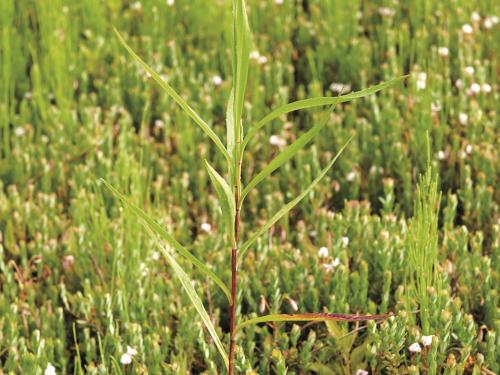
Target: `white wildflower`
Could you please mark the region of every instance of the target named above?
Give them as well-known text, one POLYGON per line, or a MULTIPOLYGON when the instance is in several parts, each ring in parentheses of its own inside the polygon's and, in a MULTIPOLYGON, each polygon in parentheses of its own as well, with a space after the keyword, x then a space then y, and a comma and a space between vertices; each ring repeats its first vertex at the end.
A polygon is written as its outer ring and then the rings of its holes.
POLYGON ((341 236, 341 240, 343 247, 347 247, 349 244, 349 238, 347 236, 343 236, 342 238, 341 236))
POLYGON ((136 355, 137 354, 137 350, 135 348, 128 346, 127 345, 127 349, 126 353, 132 357, 136 355))
POLYGON ((473 149, 472 145, 468 144, 467 145, 465 149, 465 152, 470 155, 472 153, 473 149))
POLYGON ((355 372, 355 375, 369 375, 369 372, 365 370, 359 369, 355 372))
POLYGON ((435 102, 431 103, 431 111, 435 113, 440 111, 442 109, 442 105, 441 107, 440 103, 433 103, 435 102))
POLYGON ((444 151, 440 150, 438 153, 438 159, 440 160, 444 160, 446 157, 446 153, 444 151))
POLYGON ((447 57, 449 54, 449 49, 446 47, 439 47, 438 50, 438 54, 442 57, 447 57))
POLYGON ((479 94, 481 90, 481 86, 477 83, 472 83, 469 89, 470 89, 471 93, 474 94, 479 94))
POLYGON ((421 341, 424 347, 427 347, 431 345, 433 340, 433 335, 430 335, 426 336, 422 336, 421 341))
POLYGON ((340 264, 341 263, 339 258, 336 258, 331 261, 327 263, 323 264, 323 269, 324 267, 325 272, 330 273, 335 269, 335 267, 339 266, 340 264))
POLYGON ((283 5, 284 1, 285 0, 275 0, 275 4, 278 5, 283 5))
POLYGON ((121 355, 120 359, 120 363, 124 365, 127 365, 131 363, 132 361, 132 356, 127 353, 125 353, 121 355))
POLYGON ((318 255, 320 258, 324 258, 328 257, 329 253, 328 248, 323 246, 323 247, 320 248, 318 252, 318 255))
POLYGON ((206 222, 202 223, 200 227, 201 231, 207 233, 211 232, 212 228, 211 224, 210 224, 206 222))
POLYGON ((462 27, 462 32, 465 34, 472 34, 473 30, 472 26, 468 24, 464 24, 462 27))
POLYGON ((478 12, 474 11, 471 15, 471 18, 473 22, 479 22, 481 19, 481 17, 478 12))
POLYGON ((166 0, 167 7, 168 6, 170 6, 171 7, 175 5, 175 0, 166 0))
POLYGON ((56 375, 56 370, 54 366, 49 362, 47 365, 47 366, 44 371, 44 375, 56 375))
POLYGON ((481 86, 481 91, 483 91, 485 93, 489 93, 493 90, 492 89, 491 85, 487 83, 483 83, 481 86))
POLYGON ((258 60, 260 56, 260 53, 256 50, 254 50, 250 52, 249 57, 250 59, 254 60, 258 60))
POLYGON ((281 137, 277 135, 271 135, 269 139, 269 143, 273 146, 279 147, 281 148, 286 146, 286 140, 281 137))
POLYGON ((267 63, 268 62, 268 58, 265 56, 261 55, 260 57, 259 55, 258 62, 259 64, 263 65, 267 63))
POLYGON ((386 17, 391 17, 395 15, 396 13, 395 9, 384 7, 379 7, 378 10, 378 12, 381 16, 386 17))
POLYGON ((163 123, 165 122, 160 119, 156 119, 158 120, 155 120, 154 124, 155 128, 162 129, 163 129, 165 124, 163 123))
POLYGON ((413 353, 417 353, 421 352, 421 345, 420 347, 419 343, 416 342, 412 344, 409 347, 409 351, 413 353))
POLYGON ((461 125, 467 125, 468 121, 468 115, 465 113, 460 113, 459 116, 459 121, 461 125))
POLYGON ((422 90, 426 88, 426 82, 427 74, 424 72, 420 72, 417 76, 417 81, 416 86, 418 90, 422 90))
POLYGON ((350 182, 354 181, 356 177, 356 172, 354 171, 349 172, 346 176, 346 180, 350 182))
POLYGON ((14 131, 16 136, 19 137, 20 137, 24 136, 26 132, 24 128, 22 127, 17 127, 14 131))
POLYGON ((456 88, 461 89, 463 86, 463 81, 461 79, 457 79, 455 82, 455 84, 456 88))
POLYGON ((341 93, 345 93, 351 91, 351 85, 342 83, 340 83, 334 82, 330 84, 329 89, 333 92, 343 94, 341 93))
POLYGON ((483 25, 485 28, 486 29, 491 29, 494 25, 490 17, 488 17, 484 20, 483 25))
POLYGON ((142 3, 139 1, 137 1, 131 4, 131 9, 135 10, 136 11, 141 11, 142 9, 142 3))
POLYGON ((299 308, 297 302, 294 300, 290 298, 289 297, 288 301, 293 311, 298 311, 299 308))
POLYGON ((151 255, 151 256, 154 261, 158 261, 160 258, 160 253, 158 251, 154 251, 151 255))
POLYGON ((212 77, 212 82, 215 86, 219 86, 221 85, 223 81, 221 77, 218 75, 216 75, 212 77))
POLYGON ((467 76, 471 77, 473 76, 475 71, 474 67, 470 66, 468 66, 464 68, 464 71, 467 76))

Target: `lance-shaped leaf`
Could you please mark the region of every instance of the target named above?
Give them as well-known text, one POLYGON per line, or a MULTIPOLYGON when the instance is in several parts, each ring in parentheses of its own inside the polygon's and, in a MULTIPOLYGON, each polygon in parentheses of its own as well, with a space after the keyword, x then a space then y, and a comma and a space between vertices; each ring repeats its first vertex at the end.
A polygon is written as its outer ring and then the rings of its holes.
POLYGON ((118 31, 115 28, 114 30, 119 40, 128 52, 151 76, 164 90, 184 111, 188 115, 210 138, 229 162, 230 158, 228 153, 220 139, 214 131, 210 127, 187 103, 181 96, 146 63, 138 56, 126 42, 118 31))
POLYGON ((221 289, 227 297, 230 304, 232 300, 230 291, 220 278, 202 262, 194 256, 183 246, 176 240, 153 218, 136 205, 131 202, 122 194, 104 179, 99 180, 126 206, 137 216, 141 218, 146 227, 158 235, 163 240, 187 259, 203 273, 212 279, 221 289))
POLYGON ((173 254, 160 243, 156 235, 148 228, 146 229, 155 240, 158 247, 173 269, 175 274, 181 283, 188 296, 210 334, 216 346, 220 353, 227 368, 228 366, 228 358, 221 341, 207 313, 199 296, 193 286, 192 281, 182 268, 177 262, 173 254))
POLYGON ((249 325, 270 322, 286 322, 309 321, 326 321, 330 320, 351 322, 358 321, 377 320, 386 319, 393 314, 369 315, 343 314, 339 313, 305 313, 303 314, 274 314, 253 318, 240 323, 236 328, 237 331, 249 325))
POLYGON ((248 143, 258 131, 260 129, 266 124, 280 116, 287 113, 303 109, 327 105, 332 105, 349 101, 367 96, 403 81, 407 76, 402 76, 380 84, 355 92, 350 93, 342 96, 332 97, 318 97, 301 100, 283 105, 275 109, 263 118, 252 127, 244 140, 242 148, 244 149, 248 143))
MULTIPOLYGON (((241 131, 240 127, 241 123, 243 106, 247 82, 249 61, 250 37, 249 25, 244 0, 233 0, 233 18, 234 22, 233 27, 233 68, 234 86, 233 116, 234 134, 236 147, 240 149, 241 143, 241 131)), ((235 150, 239 155, 239 149, 235 150)))
POLYGON ((299 137, 295 142, 288 146, 281 152, 260 172, 246 185, 242 193, 240 204, 241 204, 247 195, 256 185, 289 160, 301 149, 314 138, 327 123, 336 105, 332 105, 329 111, 324 116, 322 120, 308 131, 299 137))
POLYGON ((235 209, 235 203, 233 195, 231 189, 224 178, 205 160, 205 162, 208 173, 217 193, 220 203, 222 207, 222 212, 225 223, 227 227, 227 232, 230 233, 230 239, 232 244, 235 245, 236 243, 234 235, 234 223, 236 210, 235 209))
POLYGON ((284 206, 276 213, 256 232, 242 245, 239 254, 240 261, 241 260, 252 244, 272 226, 300 202, 316 185, 326 174, 333 165, 352 139, 352 136, 344 145, 335 156, 329 163, 304 191, 298 196, 284 206))

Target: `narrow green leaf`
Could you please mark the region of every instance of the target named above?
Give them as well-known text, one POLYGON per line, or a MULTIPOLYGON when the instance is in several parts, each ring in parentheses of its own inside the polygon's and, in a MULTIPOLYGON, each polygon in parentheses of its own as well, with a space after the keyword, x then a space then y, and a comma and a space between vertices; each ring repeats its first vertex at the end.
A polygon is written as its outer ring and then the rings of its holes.
POLYGON ((369 315, 341 314, 337 313, 305 313, 303 314, 274 314, 253 318, 245 321, 236 326, 236 331, 240 330, 246 326, 256 324, 270 322, 284 322, 307 321, 325 321, 330 320, 351 322, 358 321, 377 320, 386 319, 393 314, 369 315))
POLYGON ((232 156, 234 155, 235 147, 235 133, 234 110, 234 89, 232 89, 229 98, 227 106, 226 115, 226 123, 227 145, 227 149, 228 153, 232 156))
POLYGON ((243 244, 239 253, 240 261, 241 260, 252 244, 272 226, 300 202, 315 186, 326 174, 333 165, 344 150, 352 139, 352 136, 329 163, 321 172, 313 182, 298 196, 284 206, 256 232, 243 244))
POLYGON ((272 111, 253 126, 243 141, 242 149, 244 149, 248 143, 258 131, 260 129, 269 122, 284 114, 302 109, 310 108, 319 106, 332 105, 349 101, 367 96, 394 85, 403 81, 407 76, 402 76, 380 84, 359 91, 336 97, 318 97, 306 99, 286 104, 277 108, 272 111))
POLYGON ((324 116, 322 120, 308 131, 297 139, 294 143, 288 146, 280 153, 260 172, 246 185, 242 193, 241 204, 247 195, 257 184, 263 180, 282 165, 289 160, 318 134, 321 129, 324 128, 330 118, 330 116, 336 105, 332 105, 329 111, 324 116))
POLYGON ((239 153, 239 149, 241 145, 241 131, 240 127, 248 75, 250 40, 250 32, 246 9, 244 0, 233 0, 234 23, 233 28, 234 35, 233 58, 234 95, 233 110, 234 133, 236 148, 236 153, 239 153))
POLYGON ((120 42, 128 52, 151 76, 165 91, 186 113, 191 118, 210 138, 228 161, 231 160, 228 153, 220 139, 210 127, 187 103, 181 96, 146 63, 138 56, 126 42, 119 32, 115 28, 114 30, 120 42))
POLYGON ((235 206, 235 203, 232 191, 225 179, 205 160, 205 163, 211 180, 216 190, 220 203, 222 207, 222 212, 225 222, 227 226, 227 232, 230 233, 230 239, 232 244, 235 245, 236 243, 234 235, 235 206))
POLYGON ((99 180, 126 206, 136 215, 141 218, 146 228, 150 229, 171 246, 178 251, 180 255, 181 255, 190 261, 203 273, 212 279, 221 289, 227 297, 230 304, 232 300, 230 291, 218 276, 203 263, 195 257, 183 246, 176 240, 153 218, 137 206, 131 202, 122 194, 104 179, 99 180))
POLYGON ((210 334, 224 361, 227 369, 228 366, 228 358, 221 341, 215 330, 215 329, 206 311, 200 298, 192 285, 192 281, 177 262, 174 257, 159 241, 150 228, 146 229, 155 240, 160 250, 167 260, 173 269, 175 274, 180 281, 190 300, 197 311, 210 334))

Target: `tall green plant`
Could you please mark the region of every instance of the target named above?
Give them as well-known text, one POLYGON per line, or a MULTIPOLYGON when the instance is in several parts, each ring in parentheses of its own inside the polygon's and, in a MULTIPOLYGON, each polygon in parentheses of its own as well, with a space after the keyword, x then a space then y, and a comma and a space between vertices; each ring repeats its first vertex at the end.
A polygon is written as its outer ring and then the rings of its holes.
POLYGON ((438 190, 438 176, 430 161, 430 142, 427 134, 427 171, 420 177, 417 189, 417 196, 414 209, 414 216, 411 220, 408 239, 408 262, 407 279, 408 291, 418 304, 423 332, 426 336, 432 334, 430 320, 431 298, 430 288, 434 288, 434 294, 440 294, 441 281, 437 271, 438 257, 438 223, 441 194, 438 190))
POLYGON ((274 321, 302 321, 335 320, 351 321, 377 319, 385 317, 380 315, 360 315, 319 313, 301 314, 276 314, 264 316, 237 323, 236 309, 237 305, 237 277, 243 257, 255 241, 302 200, 319 182, 325 176, 347 145, 350 139, 305 190, 275 213, 261 228, 256 230, 246 241, 240 241, 241 208, 248 193, 306 146, 327 124, 336 104, 367 96, 402 81, 402 77, 363 90, 338 97, 318 97, 289 103, 273 110, 266 116, 252 126, 248 126, 243 120, 243 111, 248 72, 251 37, 245 4, 244 0, 233 0, 233 34, 232 57, 233 85, 228 102, 226 124, 226 146, 210 127, 186 102, 180 95, 130 48, 122 36, 115 30, 120 41, 130 54, 203 131, 213 142, 226 161, 228 174, 227 180, 206 161, 206 168, 219 198, 225 224, 224 230, 230 240, 231 250, 231 279, 229 287, 200 260, 195 257, 148 214, 132 203, 123 195, 106 182, 103 183, 134 213, 141 218, 150 233, 155 237, 162 252, 171 266, 216 344, 229 374, 234 374, 234 360, 236 345, 236 333, 251 324, 274 321), (261 128, 274 119, 293 111, 326 105, 330 106, 322 120, 281 152, 261 171, 244 186, 241 177, 243 154, 248 144, 261 128), (230 313, 229 353, 227 354, 204 308, 201 300, 192 286, 189 277, 175 259, 175 254, 185 258, 207 276, 212 279, 226 296, 230 313))

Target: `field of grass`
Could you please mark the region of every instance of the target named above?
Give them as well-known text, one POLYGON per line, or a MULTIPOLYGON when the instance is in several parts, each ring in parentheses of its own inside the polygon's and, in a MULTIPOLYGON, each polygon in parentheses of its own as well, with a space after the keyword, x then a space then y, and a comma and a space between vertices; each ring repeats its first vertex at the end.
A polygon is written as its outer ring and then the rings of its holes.
MULTIPOLYGON (((241 212, 241 241, 245 241, 284 205, 305 190, 352 135, 352 141, 328 173, 298 205, 267 230, 246 252, 238 275, 237 320, 278 313, 391 314, 387 319, 357 322, 273 322, 243 327, 236 336, 236 374, 500 374, 500 81, 500 2, 492 0, 399 1, 395 0, 247 0, 247 12, 252 33, 248 80, 242 116, 244 132, 277 106, 310 97, 342 95, 408 74, 409 78, 374 95, 338 105, 314 140, 248 194, 241 212)), ((171 266, 137 216, 103 185, 103 178, 149 214, 228 286, 231 282, 231 247, 217 194, 204 163, 205 158, 217 171, 226 171, 226 161, 206 135, 125 50, 113 30, 115 26, 128 44, 192 106, 226 144, 226 107, 232 85, 232 9, 230 0, 0 0, 0 374, 215 374, 227 372, 217 348, 171 266)), ((243 158, 242 181, 247 183, 287 146, 323 119, 327 106, 283 114, 266 125, 252 139, 243 158)), ((200 297, 224 348, 229 346, 230 317, 226 296, 215 283, 182 257, 174 256, 200 297)))

